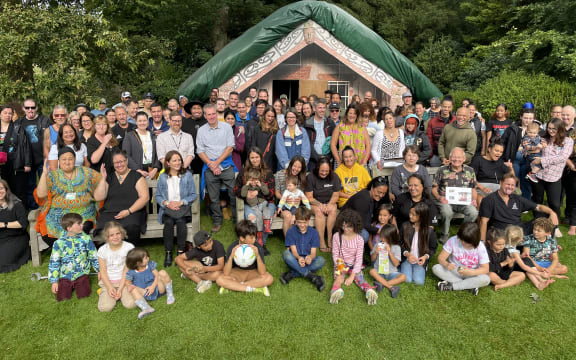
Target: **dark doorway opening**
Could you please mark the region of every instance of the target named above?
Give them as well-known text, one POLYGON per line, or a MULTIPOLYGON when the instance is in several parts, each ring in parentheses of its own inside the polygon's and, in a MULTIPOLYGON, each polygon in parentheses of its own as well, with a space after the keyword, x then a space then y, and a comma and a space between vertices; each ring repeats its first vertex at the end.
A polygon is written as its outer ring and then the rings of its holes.
POLYGON ((288 95, 288 103, 290 106, 294 106, 294 101, 298 98, 299 88, 299 80, 273 80, 272 99, 271 103, 275 100, 279 98, 282 94, 288 95))

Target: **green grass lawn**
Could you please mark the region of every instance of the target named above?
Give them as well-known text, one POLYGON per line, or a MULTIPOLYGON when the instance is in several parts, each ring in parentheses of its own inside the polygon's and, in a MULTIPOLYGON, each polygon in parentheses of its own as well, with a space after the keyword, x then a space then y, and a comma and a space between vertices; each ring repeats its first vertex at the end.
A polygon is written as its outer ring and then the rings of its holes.
MULTIPOLYGON (((255 294, 233 293, 220 296, 216 285, 200 296, 191 281, 180 279, 178 268, 170 267, 167 272, 173 277, 176 304, 167 306, 164 297, 152 303, 157 312, 142 320, 137 319, 137 310, 126 310, 119 303, 112 313, 99 313, 97 309, 96 280, 92 281, 93 295, 88 298, 57 303, 47 280, 33 282, 29 280, 31 272, 47 273, 49 253, 43 253, 43 266, 34 269, 30 263, 14 273, 0 275, 0 357, 7 359, 60 359, 103 358, 117 359, 182 358, 241 359, 251 358, 298 359, 356 359, 415 358, 554 359, 573 358, 576 347, 574 336, 576 329, 576 293, 572 280, 559 280, 540 293, 541 301, 533 305, 529 295, 537 290, 527 281, 517 287, 494 292, 492 287, 481 289, 478 298, 467 292, 438 293, 435 288, 437 280, 429 271, 424 288, 402 283, 399 297, 392 300, 386 292, 381 293, 377 306, 368 306, 362 293, 355 285, 345 289, 345 296, 338 305, 329 305, 329 290, 332 284, 331 260, 321 272, 327 281, 326 289, 321 294, 307 280, 295 279, 286 287, 276 279, 286 268, 281 257, 283 238, 280 231, 269 239, 268 247, 273 254, 266 259, 268 268, 277 281, 270 287, 271 297, 255 294)), ((574 244, 575 237, 565 237, 559 240, 564 249, 559 258, 572 269, 576 267, 574 244)), ((145 242, 154 261, 163 264, 163 248, 160 240, 145 242)), ((232 223, 228 222, 215 238, 223 242, 226 248, 234 239, 232 223)), ((204 216, 201 223, 204 229, 211 228, 211 220, 204 216)))

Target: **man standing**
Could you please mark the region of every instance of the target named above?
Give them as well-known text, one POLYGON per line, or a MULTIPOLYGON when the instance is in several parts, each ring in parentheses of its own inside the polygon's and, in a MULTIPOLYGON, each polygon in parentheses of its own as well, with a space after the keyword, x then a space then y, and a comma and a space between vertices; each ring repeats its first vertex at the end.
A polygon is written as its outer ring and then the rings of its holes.
POLYGON ((335 102, 334 102, 329 105, 329 116, 336 126, 340 123, 340 115, 341 113, 340 108, 340 104, 335 102))
POLYGON ((475 131, 473 130, 469 121, 469 109, 462 107, 457 110, 456 117, 456 121, 449 124, 444 127, 443 131, 438 143, 438 153, 443 165, 448 165, 450 162, 447 156, 453 149, 457 147, 465 150, 466 159, 465 163, 469 164, 476 151, 477 139, 475 131))
POLYGON ((229 104, 228 109, 233 111, 235 112, 237 111, 237 107, 239 100, 239 94, 235 91, 233 91, 229 93, 229 104))
POLYGON ((412 102, 413 98, 411 93, 412 92, 408 91, 402 94, 402 100, 403 104, 402 105, 397 107, 396 110, 395 115, 398 116, 399 116, 406 107, 411 106, 412 106, 412 102))
POLYGON ((37 113, 37 106, 34 99, 26 99, 23 104, 25 116, 17 120, 17 123, 24 128, 32 149, 32 165, 31 170, 28 175, 27 199, 22 199, 23 202, 27 204, 29 210, 38 208, 33 196, 33 192, 36 187, 36 177, 40 177, 42 173, 44 156, 43 155, 43 135, 45 131, 50 125, 49 119, 42 115, 37 113))
POLYGON ((430 119, 427 130, 427 135, 429 139, 433 151, 433 155, 430 161, 430 166, 435 167, 441 166, 442 163, 438 155, 438 143, 441 136, 444 128, 446 124, 450 123, 455 120, 455 118, 452 113, 453 107, 453 100, 447 98, 442 101, 442 105, 440 115, 436 117, 430 119))
POLYGON ((331 97, 331 103, 334 103, 341 104, 341 95, 339 93, 335 92, 334 92, 331 97))
POLYGON ((305 121, 305 128, 310 140, 311 148, 310 159, 308 165, 308 170, 311 171, 315 168, 317 162, 321 156, 325 155, 330 156, 329 148, 326 154, 324 154, 324 147, 327 138, 331 135, 334 130, 335 126, 334 122, 330 118, 326 119, 325 117, 326 107, 325 99, 318 99, 315 104, 315 115, 305 121))
MULTIPOLYGON (((475 189, 477 184, 474 170, 470 166, 464 165, 465 155, 464 150, 457 147, 452 150, 450 157, 450 164, 439 168, 434 178, 432 190, 432 194, 435 199, 440 211, 442 218, 442 240, 443 244, 449 237, 450 223, 454 213, 460 213, 464 215, 464 222, 474 222, 478 214, 476 207, 477 194, 475 189), (470 190, 466 191, 462 191, 463 198, 471 201, 465 205, 459 205, 453 204, 453 199, 448 200, 447 195, 447 188, 465 188, 470 190)), ((460 197, 455 200, 462 200, 460 197)))
POLYGON ((151 116, 151 112, 150 108, 152 104, 155 100, 155 98, 154 94, 150 92, 147 92, 143 94, 143 98, 144 108, 141 110, 147 113, 149 117, 151 116))
POLYGON ((226 103, 225 99, 221 98, 218 98, 215 103, 217 111, 217 116, 219 121, 224 121, 224 113, 226 109, 226 103))
POLYGON ((328 89, 324 91, 325 100, 327 104, 331 103, 331 99, 333 92, 330 90, 328 89))
POLYGON ((232 159, 232 153, 235 143, 232 127, 227 123, 218 121, 215 105, 210 104, 204 105, 204 113, 207 123, 198 130, 197 139, 197 155, 204 162, 203 171, 207 191, 210 198, 210 209, 212 214, 213 222, 212 232, 218 232, 221 228, 223 216, 220 201, 220 189, 227 188, 235 223, 236 207, 235 196, 233 192, 235 177, 234 165, 232 159))
POLYGON ((152 116, 149 120, 148 130, 152 131, 157 136, 164 132, 168 131, 170 127, 169 126, 167 121, 163 117, 163 113, 162 106, 156 102, 151 105, 151 110, 152 116))
POLYGON ((126 109, 122 106, 118 106, 115 110, 117 123, 111 130, 114 135, 118 141, 120 149, 122 147, 122 143, 127 133, 128 133, 137 127, 133 124, 128 123, 127 118, 127 114, 126 109))
POLYGON ((564 124, 567 133, 566 136, 570 136, 573 131, 574 133, 574 125, 576 113, 576 109, 572 106, 571 105, 567 105, 562 108, 561 118, 564 124))
POLYGON ((164 166, 164 160, 167 153, 172 150, 177 151, 180 153, 184 162, 182 167, 188 168, 192 162, 195 156, 194 153, 194 142, 192 136, 182 131, 181 128, 183 119, 181 113, 173 111, 170 115, 170 127, 169 131, 164 132, 159 135, 156 140, 157 156, 164 166))
POLYGON ((249 95, 252 99, 252 103, 254 103, 257 99, 257 87, 253 86, 252 85, 249 89, 249 95))
POLYGON ((139 109, 138 104, 136 101, 132 100, 128 100, 126 105, 127 117, 127 121, 131 124, 137 125, 136 124, 135 119, 137 113, 139 109))
POLYGON ((213 89, 210 93, 209 100, 210 103, 215 105, 218 98, 218 92, 213 89))
POLYGON ((173 98, 172 98, 168 100, 167 107, 171 112, 174 111, 179 111, 180 109, 180 108, 179 104, 177 100, 173 98))
POLYGON ((268 91, 265 89, 260 89, 258 92, 258 97, 257 101, 254 102, 251 109, 249 113, 251 119, 256 119, 257 117, 257 107, 259 103, 263 103, 265 107, 269 105, 268 100, 268 91))
POLYGON ((127 101, 130 100, 131 100, 131 93, 127 91, 125 91, 121 93, 121 101, 113 106, 112 109, 114 109, 119 106, 126 106, 127 101))
POLYGON ((370 102, 372 98, 372 92, 370 91, 366 91, 364 94, 364 102, 370 103, 370 102))
POLYGON ((105 98, 101 98, 103 99, 100 99, 98 109, 94 109, 90 112, 95 116, 93 117, 97 117, 99 115, 105 115, 106 111, 108 110, 107 106, 107 102, 105 98))
MULTIPOLYGON (((202 126, 207 123, 206 119, 203 116, 202 107, 203 103, 197 100, 192 100, 186 104, 184 108, 186 112, 190 114, 190 117, 184 120, 182 124, 182 131, 183 131, 193 136, 194 141, 194 148, 198 148, 196 142, 198 129, 202 126)), ((194 174, 198 174, 202 171, 203 163, 199 157, 195 157, 192 163, 191 168, 194 174)))
POLYGON ((235 125, 238 126, 244 127, 246 131, 247 122, 251 119, 247 111, 248 110, 245 102, 243 101, 239 101, 237 107, 236 120, 235 125))

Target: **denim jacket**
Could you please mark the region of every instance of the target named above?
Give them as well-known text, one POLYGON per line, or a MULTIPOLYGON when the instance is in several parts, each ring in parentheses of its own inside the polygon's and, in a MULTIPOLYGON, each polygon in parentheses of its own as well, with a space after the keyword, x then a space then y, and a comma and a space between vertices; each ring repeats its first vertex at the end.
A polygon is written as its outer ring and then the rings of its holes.
MULTIPOLYGON (((181 176, 180 183, 180 198, 184 206, 191 205, 194 200, 196 199, 197 195, 195 191, 195 185, 192 173, 187 171, 181 176)), ((168 200, 168 189, 167 182, 168 176, 166 173, 162 173, 158 179, 156 195, 156 200, 160 208, 158 214, 158 222, 162 225, 162 217, 164 213, 165 206, 163 204, 164 200, 168 200)))
POLYGON ((310 141, 306 131, 302 127, 295 125, 294 139, 290 138, 290 133, 287 126, 276 133, 276 154, 278 161, 278 170, 284 170, 288 165, 291 159, 296 155, 301 155, 305 160, 307 164, 310 157, 310 141))

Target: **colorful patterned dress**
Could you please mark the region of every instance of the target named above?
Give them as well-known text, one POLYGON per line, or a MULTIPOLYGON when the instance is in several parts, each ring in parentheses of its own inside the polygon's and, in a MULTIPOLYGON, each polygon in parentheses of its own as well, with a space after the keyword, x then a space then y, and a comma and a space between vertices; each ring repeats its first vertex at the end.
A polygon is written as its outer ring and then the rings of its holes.
POLYGON ((47 186, 52 198, 49 210, 46 216, 46 221, 48 236, 55 238, 60 238, 64 232, 60 224, 62 216, 67 213, 76 213, 82 216, 84 221, 89 221, 96 222, 97 208, 97 204, 94 200, 93 193, 102 176, 97 172, 89 168, 83 167, 76 167, 76 176, 73 180, 68 180, 61 169, 50 172, 47 177, 47 186))
POLYGON ((364 127, 358 124, 346 125, 342 123, 338 125, 339 132, 338 147, 339 154, 342 159, 342 151, 345 147, 349 145, 354 149, 356 156, 356 161, 359 163, 366 155, 369 150, 366 149, 365 142, 365 136, 369 136, 368 135, 364 127))

